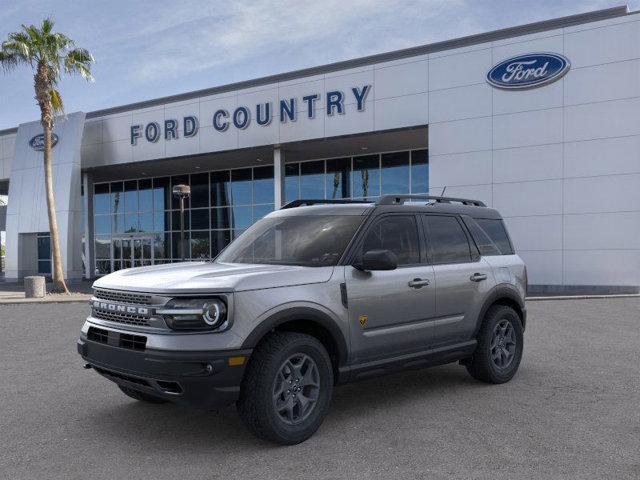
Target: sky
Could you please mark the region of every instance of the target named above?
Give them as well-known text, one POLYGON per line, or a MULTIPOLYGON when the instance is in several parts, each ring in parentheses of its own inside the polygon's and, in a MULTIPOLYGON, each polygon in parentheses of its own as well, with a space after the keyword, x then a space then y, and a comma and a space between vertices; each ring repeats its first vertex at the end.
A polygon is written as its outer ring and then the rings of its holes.
MULTIPOLYGON (((0 40, 6 40, 8 33, 19 30, 22 24, 39 23, 44 16, 51 16, 56 23, 56 29, 74 39, 78 45, 88 49, 96 59, 92 70, 96 81, 90 84, 78 78, 64 77, 60 87, 66 112, 91 111, 330 63, 577 13, 623 5, 623 0, 289 0, 218 1, 68 0, 62 1, 0 0, 0 40)), ((19 68, 9 72, 0 71, 0 130, 39 119, 39 112, 35 103, 31 70, 19 68)), ((640 0, 627 1, 631 11, 640 8, 640 0)))

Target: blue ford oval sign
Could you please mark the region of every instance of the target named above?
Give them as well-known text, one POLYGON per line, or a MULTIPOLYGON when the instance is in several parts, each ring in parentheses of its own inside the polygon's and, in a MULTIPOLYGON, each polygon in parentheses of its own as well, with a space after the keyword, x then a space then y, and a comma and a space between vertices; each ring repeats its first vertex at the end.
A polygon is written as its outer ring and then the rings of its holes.
POLYGON ((507 89, 525 89, 538 87, 552 82, 562 77, 570 69, 570 63, 568 59, 560 54, 550 53, 533 53, 531 54, 521 55, 504 60, 493 67, 487 74, 487 82, 496 88, 507 89))
MULTIPOLYGON (((34 150, 39 151, 44 151, 45 147, 44 134, 39 134, 31 138, 29 144, 34 150)), ((53 148, 58 142, 59 138, 55 133, 51 133, 51 147, 53 148)))

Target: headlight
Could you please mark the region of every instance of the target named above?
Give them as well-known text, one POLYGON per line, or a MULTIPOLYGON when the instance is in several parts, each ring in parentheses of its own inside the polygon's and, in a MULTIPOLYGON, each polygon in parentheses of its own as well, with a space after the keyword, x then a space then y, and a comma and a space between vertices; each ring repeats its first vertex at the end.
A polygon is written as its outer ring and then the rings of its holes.
POLYGON ((226 304, 220 299, 186 299, 176 298, 171 300, 161 309, 157 310, 158 314, 162 315, 170 328, 176 330, 216 330, 223 329, 227 323, 227 311, 226 304))

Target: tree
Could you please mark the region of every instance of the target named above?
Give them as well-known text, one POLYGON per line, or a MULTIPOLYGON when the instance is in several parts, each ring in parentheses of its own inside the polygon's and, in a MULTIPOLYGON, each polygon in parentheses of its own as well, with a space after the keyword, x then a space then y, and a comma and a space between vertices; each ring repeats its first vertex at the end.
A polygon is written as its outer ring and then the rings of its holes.
POLYGON ((63 114, 63 104, 58 88, 62 72, 70 75, 78 74, 88 81, 92 81, 90 66, 94 60, 91 54, 85 49, 77 47, 72 39, 61 33, 53 33, 54 22, 48 18, 42 21, 40 27, 22 25, 22 31, 10 33, 7 40, 3 42, 0 48, 0 63, 5 71, 10 71, 21 65, 31 67, 34 74, 35 97, 41 113, 41 122, 44 132, 44 166, 48 216, 53 254, 53 292, 68 292, 63 273, 60 254, 58 228, 54 203, 51 156, 52 142, 52 132, 57 114, 63 114))

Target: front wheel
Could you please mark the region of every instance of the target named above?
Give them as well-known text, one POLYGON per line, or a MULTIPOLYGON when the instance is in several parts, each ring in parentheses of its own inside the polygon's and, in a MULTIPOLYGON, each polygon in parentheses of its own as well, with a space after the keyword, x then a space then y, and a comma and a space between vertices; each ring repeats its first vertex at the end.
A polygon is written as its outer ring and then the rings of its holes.
POLYGON ((288 445, 300 443, 309 438, 318 429, 327 413, 331 399, 333 384, 333 373, 331 361, 323 345, 315 337, 295 332, 276 332, 271 334, 257 346, 253 354, 242 382, 240 398, 237 406, 241 418, 250 431, 260 438, 274 442, 288 445))
POLYGON ((476 379, 489 383, 501 384, 510 381, 517 371, 523 354, 523 330, 520 318, 513 308, 502 305, 494 305, 487 311, 477 338, 477 345, 476 350, 466 365, 469 374, 476 379))

